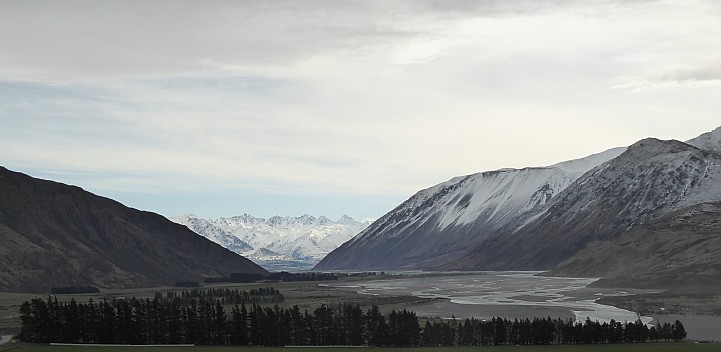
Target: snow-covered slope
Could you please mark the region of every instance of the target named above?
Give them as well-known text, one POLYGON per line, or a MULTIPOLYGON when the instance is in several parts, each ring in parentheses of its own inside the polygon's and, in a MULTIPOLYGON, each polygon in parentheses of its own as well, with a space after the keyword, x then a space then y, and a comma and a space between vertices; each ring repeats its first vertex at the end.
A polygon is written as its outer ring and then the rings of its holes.
POLYGON ((519 228, 539 214, 550 200, 588 170, 621 154, 626 148, 616 148, 584 158, 560 163, 553 166, 518 169, 505 169, 455 178, 419 192, 374 223, 366 230, 325 257, 315 268, 322 269, 422 268, 435 266, 458 258, 469 249, 486 239, 519 228))
POLYGON ((239 254, 250 251, 254 248, 249 244, 243 241, 234 235, 220 228, 213 225, 206 220, 191 214, 170 218, 174 222, 184 225, 195 232, 228 249, 239 254))
POLYGON ((697 137, 687 141, 685 142, 698 148, 712 151, 721 152, 721 126, 712 131, 703 134, 697 137))
POLYGON ((299 267, 313 265, 330 252, 354 236, 369 225, 370 221, 359 222, 348 216, 343 216, 337 221, 333 221, 323 216, 318 218, 308 215, 303 215, 299 217, 286 217, 274 216, 267 219, 263 218, 257 218, 247 214, 239 216, 215 219, 204 219, 191 215, 187 215, 169 218, 173 221, 185 225, 195 232, 255 261, 260 263, 272 261, 278 261, 297 262, 299 267))
POLYGON ((583 175, 551 201, 546 210, 526 226, 515 232, 510 232, 486 242, 457 262, 445 265, 443 269, 470 269, 539 270, 550 269, 559 263, 572 256, 590 242, 611 240, 637 225, 648 223, 670 212, 698 204, 721 201, 721 153, 708 149, 704 150, 676 140, 664 141, 648 138, 631 145, 623 154, 583 175))

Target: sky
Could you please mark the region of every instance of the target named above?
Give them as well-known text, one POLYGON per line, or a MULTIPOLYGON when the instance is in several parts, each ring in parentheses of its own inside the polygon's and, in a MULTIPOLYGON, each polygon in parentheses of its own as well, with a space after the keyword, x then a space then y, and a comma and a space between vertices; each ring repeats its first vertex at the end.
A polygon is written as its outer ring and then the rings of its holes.
POLYGON ((712 0, 646 1, 483 0, 473 1, 313 1, 0 1, 0 165, 36 177, 72 184, 132 207, 171 216, 191 213, 208 218, 248 214, 261 217, 310 215, 337 218, 344 214, 360 219, 380 217, 418 191, 457 176, 509 167, 545 166, 629 144, 646 137, 686 140, 721 126, 721 2, 712 0))

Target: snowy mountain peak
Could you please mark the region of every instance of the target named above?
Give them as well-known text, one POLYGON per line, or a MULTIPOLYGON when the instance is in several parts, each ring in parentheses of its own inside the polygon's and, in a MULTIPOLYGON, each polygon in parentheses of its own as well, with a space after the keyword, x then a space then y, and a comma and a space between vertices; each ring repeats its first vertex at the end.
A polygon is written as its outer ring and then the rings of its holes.
POLYGON ((700 149, 721 152, 721 126, 710 132, 705 133, 695 138, 691 139, 685 142, 700 149))
POLYGON ((675 140, 661 140, 654 138, 645 138, 635 143, 628 147, 627 152, 633 155, 637 158, 649 157, 660 154, 672 153, 678 153, 686 151, 700 149, 694 146, 675 140))
POLYGON ((243 223, 248 224, 259 224, 266 223, 266 219, 262 218, 257 218, 250 215, 246 213, 245 213, 241 215, 228 218, 228 220, 235 222, 243 223))
POLYGON ((324 216, 320 216, 317 220, 317 224, 320 225, 329 225, 333 223, 333 221, 328 218, 324 216))
POLYGON ((625 147, 617 147, 582 158, 562 162, 549 166, 558 168, 568 173, 573 174, 581 175, 595 167, 620 155, 628 148, 625 147))
POLYGON ((341 216, 337 222, 337 223, 342 224, 354 226, 357 226, 367 221, 358 221, 353 218, 345 214, 341 216))
POLYGON ((305 225, 311 225, 316 224, 318 220, 314 217, 310 215, 307 214, 303 214, 301 217, 297 218, 299 222, 305 225))

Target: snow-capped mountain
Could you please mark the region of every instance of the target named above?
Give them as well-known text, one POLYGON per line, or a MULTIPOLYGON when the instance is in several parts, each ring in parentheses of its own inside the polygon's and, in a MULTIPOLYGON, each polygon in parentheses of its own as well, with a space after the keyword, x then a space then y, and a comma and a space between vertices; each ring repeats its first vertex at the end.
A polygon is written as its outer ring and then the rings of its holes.
POLYGON ((263 265, 273 262, 288 262, 283 265, 294 267, 310 267, 322 259, 325 255, 356 235, 370 224, 370 220, 359 222, 346 215, 342 216, 338 221, 333 221, 323 216, 317 218, 306 214, 299 217, 286 217, 274 216, 267 219, 254 217, 247 214, 238 216, 215 219, 204 219, 191 215, 187 215, 170 218, 171 220, 186 226, 195 232, 215 242, 263 265))
POLYGON ((656 219, 669 212, 702 203, 721 201, 721 127, 684 143, 677 141, 642 140, 627 148, 616 148, 584 158, 539 168, 505 169, 455 178, 419 192, 374 223, 367 229, 328 255, 317 265, 316 269, 390 269, 397 268, 420 269, 425 268, 448 269, 549 269, 572 255, 591 241, 609 239, 637 225, 656 219))
POLYGON ((487 241, 459 261, 445 265, 446 269, 493 269, 518 270, 529 269, 534 270, 549 269, 572 256, 590 242, 611 240, 637 225, 648 223, 673 211, 699 204, 721 201, 721 154, 710 149, 706 150, 675 140, 664 141, 648 138, 631 145, 623 154, 585 174, 552 200, 542 214, 521 229, 487 241))
POLYGON ((479 173, 453 179, 419 192, 374 223, 366 230, 325 257, 315 268, 322 269, 422 268, 436 266, 459 258, 466 251, 486 239, 519 228, 536 216, 552 198, 590 169, 621 154, 626 148, 615 148, 594 155, 549 166, 519 169, 508 169, 479 173))
POLYGON ((694 146, 700 149, 708 150, 712 151, 721 152, 721 126, 712 131, 703 134, 697 137, 690 140, 686 141, 686 143, 694 146))
POLYGON ((171 220, 175 222, 186 226, 195 232, 228 249, 239 254, 253 250, 253 247, 249 244, 243 241, 234 235, 212 224, 206 220, 191 214, 171 218, 171 220))

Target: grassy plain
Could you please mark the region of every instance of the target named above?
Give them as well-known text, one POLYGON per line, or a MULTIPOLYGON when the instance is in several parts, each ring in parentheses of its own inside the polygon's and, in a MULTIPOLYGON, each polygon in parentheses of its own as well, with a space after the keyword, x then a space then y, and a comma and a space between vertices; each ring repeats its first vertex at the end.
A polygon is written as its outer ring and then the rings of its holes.
MULTIPOLYGON (((281 291, 286 298, 282 306, 288 308, 298 304, 301 310, 313 310, 322 304, 333 305, 345 302, 360 305, 364 310, 374 304, 379 306, 384 313, 394 309, 407 309, 417 311, 419 305, 432 303, 444 299, 430 299, 407 296, 384 296, 362 295, 350 290, 341 290, 320 286, 320 282, 281 282, 279 283, 230 284, 205 285, 206 288, 221 287, 243 290, 271 286, 281 291)), ((665 306, 665 314, 674 313, 708 314, 719 315, 720 296, 715 292, 704 296, 694 295, 687 293, 659 294, 604 298, 601 303, 607 304, 633 310, 644 310, 649 313, 660 314, 665 306)), ((35 297, 47 298, 47 294, 17 293, 8 293, 0 292, 0 335, 11 335, 20 332, 19 307, 25 301, 35 297)), ((79 301, 110 299, 117 297, 153 298, 155 291, 180 291, 184 289, 173 287, 151 287, 153 288, 105 290, 98 294, 87 294, 57 295, 59 301, 69 301, 72 297, 79 301)), ((354 285, 356 281, 382 279, 379 275, 367 277, 351 277, 342 279, 343 284, 354 285)), ((721 345, 716 345, 716 351, 721 351, 721 345)), ((712 340, 719 340, 715 336, 712 340)), ((698 338, 701 340, 710 338, 698 338)))
MULTIPOLYGON (((540 346, 494 346, 460 347, 393 348, 371 348, 375 352, 428 352, 432 351, 449 352, 505 352, 509 351, 530 352, 549 352, 553 351, 568 352, 624 352, 628 351, 649 352, 709 352, 721 350, 721 344, 667 343, 645 343, 642 344, 590 345, 562 345, 540 346)), ((315 347, 293 348, 271 347, 131 347, 127 346, 117 347, 82 346, 56 346, 27 344, 11 349, 12 352, 103 352, 171 352, 175 351, 200 352, 228 352, 233 351, 286 352, 294 350, 308 352, 346 352, 360 349, 349 347, 315 347)))
MULTIPOLYGON (((364 310, 374 304, 380 307, 382 311, 387 312, 393 309, 405 309, 413 310, 413 306, 430 303, 439 300, 406 296, 382 296, 362 295, 352 291, 338 290, 322 286, 316 281, 309 282, 287 282, 240 284, 217 284, 205 285, 204 288, 211 288, 226 287, 232 289, 247 290, 271 286, 281 291, 285 298, 285 302, 278 305, 289 308, 297 304, 302 311, 306 309, 310 311, 322 305, 335 305, 345 302, 360 305, 364 310)), ((19 333, 20 322, 19 317, 19 307, 24 301, 38 297, 46 299, 49 294, 17 293, 8 293, 0 292, 0 335, 19 333)), ((189 289, 173 287, 155 287, 151 288, 104 290, 97 294, 81 294, 55 295, 59 301, 68 301, 72 298, 79 302, 86 302, 91 299, 95 301, 120 297, 153 298, 156 291, 180 291, 189 289)), ((341 279, 349 284, 358 280, 377 279, 381 277, 371 276, 369 277, 355 277, 341 279)))

